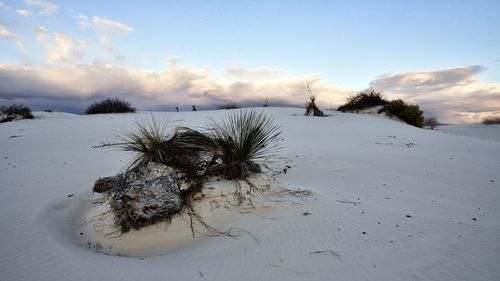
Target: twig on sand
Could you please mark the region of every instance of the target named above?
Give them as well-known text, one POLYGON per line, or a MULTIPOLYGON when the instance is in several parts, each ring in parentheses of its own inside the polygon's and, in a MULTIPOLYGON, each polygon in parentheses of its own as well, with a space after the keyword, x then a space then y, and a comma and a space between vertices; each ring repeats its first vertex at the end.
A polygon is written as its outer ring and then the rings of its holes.
POLYGON ((310 254, 315 254, 326 253, 330 253, 334 255, 335 256, 341 256, 332 250, 318 250, 316 251, 310 252, 310 254))
POLYGON ((342 200, 335 200, 338 202, 346 204, 350 204, 357 205, 357 203, 352 201, 342 200))
POLYGON ((311 254, 316 254, 329 253, 335 256, 340 258, 340 254, 339 254, 332 250, 319 250, 315 251, 309 253, 311 254))
POLYGON ((103 148, 113 146, 117 146, 127 144, 125 143, 108 143, 110 142, 106 143, 101 141, 99 145, 92 146, 92 148, 103 148))
POLYGON ((243 229, 233 227, 222 233, 222 235, 226 235, 236 239, 239 235, 238 234, 234 234, 231 232, 238 231, 243 232, 251 236, 256 242, 260 244, 260 241, 251 233, 250 232, 243 229))

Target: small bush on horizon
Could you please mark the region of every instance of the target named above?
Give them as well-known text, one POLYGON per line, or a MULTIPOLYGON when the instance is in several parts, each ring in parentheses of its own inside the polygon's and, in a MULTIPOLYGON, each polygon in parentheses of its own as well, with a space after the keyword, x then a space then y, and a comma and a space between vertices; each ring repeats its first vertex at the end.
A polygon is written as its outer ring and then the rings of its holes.
POLYGON ((424 121, 424 126, 431 129, 432 130, 434 130, 435 127, 439 125, 439 123, 437 119, 433 117, 429 118, 426 118, 424 121))
POLYGON ((408 124, 421 128, 424 126, 424 122, 423 111, 420 110, 418 105, 412 105, 406 104, 403 100, 397 99, 399 100, 394 100, 385 105, 378 113, 387 112, 389 115, 394 116, 399 118, 408 124))
POLYGON ((7 107, 5 106, 0 107, 0 111, 2 116, 0 116, 0 123, 2 123, 16 120, 27 119, 33 119, 34 117, 32 114, 31 110, 27 107, 23 105, 19 104, 13 104, 7 107))
POLYGON ((241 107, 235 103, 225 103, 227 104, 220 105, 216 108, 219 110, 220 110, 237 109, 241 107))
POLYGON ((482 120, 482 124, 487 125, 489 125, 500 124, 500 117, 496 117, 492 118, 486 118, 482 120))
POLYGON ((86 110, 85 114, 97 114, 118 113, 134 113, 136 110, 130 103, 122 99, 116 98, 111 98, 113 99, 108 99, 98 102, 91 104, 86 110))
POLYGON ((356 95, 348 98, 347 103, 339 107, 338 110, 343 112, 350 111, 355 111, 362 110, 373 107, 388 104, 388 101, 386 101, 382 93, 373 89, 374 88, 369 88, 360 92, 356 95))
POLYGON ((305 115, 308 116, 312 113, 313 117, 314 116, 324 117, 325 116, 323 112, 317 107, 315 103, 316 99, 317 98, 313 95, 310 96, 310 101, 306 102, 305 107, 305 111, 306 109, 305 115))
POLYGON ((306 112, 305 113, 306 116, 309 116, 312 112, 313 116, 323 117, 325 116, 323 112, 319 109, 315 103, 316 99, 316 97, 312 92, 311 88, 308 86, 307 85, 307 89, 309 96, 309 101, 306 101, 305 108, 306 112))

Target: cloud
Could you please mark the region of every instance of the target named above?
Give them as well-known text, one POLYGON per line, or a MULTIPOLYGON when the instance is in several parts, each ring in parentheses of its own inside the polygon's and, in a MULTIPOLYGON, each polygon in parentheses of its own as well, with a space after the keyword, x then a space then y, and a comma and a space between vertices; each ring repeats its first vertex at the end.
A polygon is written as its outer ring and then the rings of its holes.
POLYGON ((16 13, 22 16, 28 17, 33 15, 33 11, 25 9, 18 9, 17 8, 16 13))
POLYGON ((102 32, 107 33, 111 33, 115 34, 120 35, 122 36, 134 31, 134 29, 124 24, 114 21, 96 16, 93 17, 93 22, 96 27, 102 32))
POLYGON ((5 10, 9 10, 9 8, 5 3, 1 2, 0 3, 0 11, 5 10))
POLYGON ((257 80, 266 80, 270 79, 272 80, 278 78, 285 73, 281 70, 273 68, 257 68, 251 69, 235 66, 230 66, 225 70, 225 74, 229 77, 244 81, 246 80, 250 81, 257 80))
MULTIPOLYGON (((140 109, 171 109, 177 105, 188 108, 194 103, 200 108, 212 108, 227 102, 234 102, 244 106, 249 105, 261 105, 267 98, 271 105, 289 105, 302 107, 309 95, 305 87, 309 86, 317 98, 319 106, 324 108, 336 107, 344 103, 345 99, 358 91, 335 86, 315 75, 290 75, 281 69, 267 68, 251 68, 240 66, 229 66, 221 73, 215 73, 211 68, 196 68, 180 63, 178 59, 169 59, 165 71, 157 72, 102 63, 86 64, 65 63, 39 67, 0 64, 0 102, 21 101, 29 105, 49 105, 53 108, 62 108, 67 111, 69 106, 82 112, 91 102, 110 97, 124 97, 140 109)), ((435 117, 442 122, 479 122, 483 117, 500 116, 500 84, 481 81, 477 74, 484 69, 481 65, 441 70, 413 72, 380 76, 369 85, 384 91, 388 99, 401 98, 408 102, 419 104, 426 113, 435 117)), ((57 34, 52 34, 40 26, 37 32, 38 40, 55 40, 57 34)), ((54 57, 54 60, 70 61, 79 56, 68 50, 56 52, 69 58, 54 57)), ((70 38, 64 38, 61 45, 74 41, 70 38)))
POLYGON ((94 16, 93 19, 93 25, 99 34, 99 40, 101 47, 107 50, 110 61, 119 62, 123 61, 123 57, 116 54, 114 45, 112 39, 112 35, 124 36, 131 32, 135 31, 133 28, 127 25, 114 21, 107 19, 94 16))
POLYGON ((382 75, 370 83, 371 87, 385 91, 387 95, 393 98, 401 98, 420 105, 422 109, 432 115, 436 116, 443 122, 479 122, 483 117, 494 115, 500 110, 500 83, 490 83, 479 80, 478 74, 486 68, 476 65, 471 66, 432 71, 411 72, 393 75, 382 75))
POLYGON ((2 39, 14 41, 14 42, 18 48, 23 49, 24 47, 24 43, 23 39, 20 35, 13 33, 6 29, 6 27, 2 25, 0 25, 0 38, 2 39))
MULTIPOLYGON (((171 65, 163 72, 153 72, 113 65, 97 64, 73 65, 39 68, 8 65, 0 65, 0 81, 1 87, 0 98, 7 99, 24 99, 28 100, 45 99, 51 99, 56 104, 64 100, 80 100, 82 111, 90 101, 115 96, 127 98, 136 106, 143 109, 172 107, 174 105, 188 106, 195 104, 200 107, 214 107, 226 102, 234 102, 244 105, 261 105, 267 97, 271 105, 291 105, 302 106, 307 98, 306 86, 309 85, 317 96, 321 106, 329 106, 334 102, 341 102, 353 92, 328 84, 315 75, 293 76, 282 73, 275 79, 246 81, 222 79, 216 79, 212 69, 198 69, 187 66, 171 65)), ((240 69, 239 72, 251 72, 256 71, 251 69, 240 69)))
POLYGON ((75 16, 75 18, 77 21, 79 27, 83 29, 91 26, 92 25, 89 21, 88 17, 84 14, 80 13, 79 15, 75 16))
POLYGON ((38 8, 38 13, 42 15, 51 16, 57 14, 59 7, 53 3, 41 0, 24 0, 25 5, 32 7, 38 8))
POLYGON ((82 59, 83 55, 81 49, 85 47, 85 43, 82 41, 73 39, 70 36, 58 33, 49 33, 47 29, 41 26, 35 27, 35 32, 38 40, 43 44, 47 51, 46 61, 50 64, 67 63, 71 63, 82 59))

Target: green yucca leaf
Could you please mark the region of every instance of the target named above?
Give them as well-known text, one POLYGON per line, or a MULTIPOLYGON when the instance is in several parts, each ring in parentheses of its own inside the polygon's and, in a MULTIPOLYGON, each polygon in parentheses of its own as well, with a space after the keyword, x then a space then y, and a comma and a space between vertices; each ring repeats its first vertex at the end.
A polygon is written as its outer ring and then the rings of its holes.
POLYGON ((226 146, 226 150, 227 158, 240 163, 244 164, 249 161, 259 161, 271 155, 280 148, 279 144, 281 139, 281 134, 280 127, 273 122, 273 120, 262 112, 258 112, 254 110, 239 110, 228 115, 228 119, 219 123, 212 121, 212 127, 211 129, 213 138, 222 143, 222 146, 226 146))
POLYGON ((166 156, 168 144, 168 139, 165 133, 168 123, 162 120, 158 120, 151 115, 151 119, 147 121, 137 121, 135 130, 125 130, 119 138, 121 143, 117 147, 124 151, 132 152, 134 155, 128 168, 133 168, 145 165, 150 162, 155 162, 162 163, 166 156))

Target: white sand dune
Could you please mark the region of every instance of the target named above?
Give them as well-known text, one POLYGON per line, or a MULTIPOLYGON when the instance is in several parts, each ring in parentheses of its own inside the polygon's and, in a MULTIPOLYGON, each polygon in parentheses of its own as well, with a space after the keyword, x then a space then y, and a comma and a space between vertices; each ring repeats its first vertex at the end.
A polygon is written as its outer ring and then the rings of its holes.
MULTIPOLYGON (((149 113, 79 116, 57 113, 34 113, 43 119, 17 121, 0 125, 0 224, 0 280, 500 280, 500 142, 415 128, 383 117, 333 112, 331 116, 323 118, 305 117, 301 109, 285 108, 265 108, 283 128, 284 148, 271 165, 275 169, 291 168, 275 178, 284 186, 291 189, 310 189, 314 194, 303 198, 286 197, 273 203, 272 211, 264 213, 250 213, 224 219, 218 227, 246 230, 236 239, 226 236, 204 237, 157 252, 144 252, 142 256, 124 257, 97 252, 82 244, 78 219, 86 219, 89 201, 96 198, 90 191, 96 178, 117 174, 127 162, 127 154, 110 149, 93 149, 98 143, 113 141, 119 130, 132 128, 135 119, 148 117, 149 113)), ((172 125, 203 126, 209 118, 223 118, 227 112, 223 111, 200 112, 156 113, 171 121, 172 125)), ((494 129, 487 133, 500 137, 500 132, 494 129)))
POLYGON ((458 125, 446 125, 438 126, 437 130, 448 133, 458 135, 462 135, 477 138, 489 140, 500 141, 500 125, 496 124, 492 125, 476 124, 462 124, 458 125))

